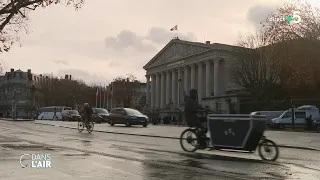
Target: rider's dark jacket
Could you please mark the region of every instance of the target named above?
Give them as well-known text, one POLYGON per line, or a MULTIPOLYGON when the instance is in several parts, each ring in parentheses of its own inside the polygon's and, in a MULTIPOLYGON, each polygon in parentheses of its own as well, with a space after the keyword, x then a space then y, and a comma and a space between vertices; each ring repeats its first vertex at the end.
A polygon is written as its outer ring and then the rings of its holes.
POLYGON ((197 116, 197 110, 200 109, 201 109, 201 107, 198 102, 197 97, 197 90, 193 89, 190 90, 190 95, 189 97, 185 97, 185 102, 186 100, 185 107, 185 117, 189 127, 196 127, 201 126, 201 123, 197 116))
POLYGON ((84 116, 91 117, 93 113, 93 109, 91 107, 87 106, 85 106, 83 110, 83 112, 84 116))

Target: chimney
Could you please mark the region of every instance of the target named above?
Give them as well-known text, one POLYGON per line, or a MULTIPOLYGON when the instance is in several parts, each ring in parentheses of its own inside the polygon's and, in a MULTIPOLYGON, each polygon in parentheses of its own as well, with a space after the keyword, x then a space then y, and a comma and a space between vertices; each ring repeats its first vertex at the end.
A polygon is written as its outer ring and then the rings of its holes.
POLYGON ((10 72, 14 72, 14 69, 12 68, 11 67, 10 72))
POLYGON ((68 80, 68 75, 66 74, 65 76, 65 80, 68 80))
POLYGON ((42 77, 42 74, 40 74, 40 77, 42 77))
POLYGON ((30 73, 31 73, 31 69, 28 69, 27 72, 30 73))
POLYGON ((127 78, 127 82, 129 82, 129 78, 127 78))
POLYGON ((210 44, 210 41, 206 41, 206 44, 210 44))
POLYGON ((71 77, 73 76, 69 75, 69 79, 72 80, 71 77))

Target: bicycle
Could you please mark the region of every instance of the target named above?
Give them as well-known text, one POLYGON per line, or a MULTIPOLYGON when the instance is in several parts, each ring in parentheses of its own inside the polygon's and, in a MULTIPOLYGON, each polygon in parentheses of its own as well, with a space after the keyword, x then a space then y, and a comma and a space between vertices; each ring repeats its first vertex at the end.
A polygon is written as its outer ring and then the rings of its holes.
MULTIPOLYGON (((253 138, 249 138, 257 135, 255 134, 250 134, 248 139, 250 140, 248 142, 247 139, 243 139, 244 144, 250 144, 250 146, 238 147, 230 147, 229 143, 225 141, 225 144, 217 145, 210 145, 210 138, 205 135, 203 136, 205 137, 198 137, 197 133, 199 130, 199 128, 192 128, 194 127, 186 129, 181 133, 180 140, 180 145, 183 150, 187 152, 194 152, 199 149, 219 150, 223 149, 236 150, 240 150, 244 151, 248 153, 253 153, 257 148, 259 156, 262 160, 273 161, 277 160, 279 155, 279 151, 278 147, 275 142, 266 138, 263 134, 265 129, 261 129, 258 138, 260 139, 253 138), (204 147, 200 145, 200 140, 205 140, 204 147), (185 144, 184 146, 184 141, 186 141, 187 145, 191 145, 191 149, 188 149, 185 144), (264 152, 268 154, 265 155, 264 152)), ((229 131, 223 132, 229 135, 234 136, 234 132, 230 129, 229 131)), ((218 118, 228 115, 211 115, 214 116, 221 116, 218 118)), ((226 134, 221 134, 222 137, 226 134)), ((210 128, 208 132, 212 131, 210 128)))
POLYGON ((94 127, 94 122, 93 124, 92 118, 90 122, 85 122, 85 119, 84 118, 80 118, 78 122, 78 131, 81 132, 83 131, 85 127, 86 127, 86 128, 88 132, 89 133, 91 133, 92 132, 94 127))

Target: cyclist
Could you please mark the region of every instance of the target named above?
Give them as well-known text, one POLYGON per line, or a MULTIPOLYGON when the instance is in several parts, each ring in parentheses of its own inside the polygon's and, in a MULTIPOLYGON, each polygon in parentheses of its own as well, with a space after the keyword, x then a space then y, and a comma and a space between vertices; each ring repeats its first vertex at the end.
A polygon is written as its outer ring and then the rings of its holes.
POLYGON ((91 122, 91 118, 92 118, 93 111, 89 104, 90 103, 84 103, 83 116, 84 121, 86 125, 90 125, 89 122, 91 122))
POLYGON ((196 127, 199 131, 196 132, 197 137, 199 137, 199 148, 205 148, 206 142, 205 134, 206 132, 206 128, 201 124, 203 124, 202 119, 197 116, 197 113, 205 111, 205 109, 199 105, 197 95, 197 90, 195 89, 191 89, 190 92, 190 97, 185 97, 186 102, 185 105, 185 115, 188 127, 196 127))

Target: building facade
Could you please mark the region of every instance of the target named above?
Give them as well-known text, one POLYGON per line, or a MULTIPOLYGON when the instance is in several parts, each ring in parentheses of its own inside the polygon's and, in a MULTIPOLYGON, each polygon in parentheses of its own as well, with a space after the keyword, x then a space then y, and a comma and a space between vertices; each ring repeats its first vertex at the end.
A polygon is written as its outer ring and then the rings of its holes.
POLYGON ((39 93, 40 84, 38 83, 42 80, 42 75, 36 75, 32 73, 30 69, 26 72, 20 71, 22 70, 17 70, 11 69, 10 72, 6 72, 3 76, 0 77, 0 112, 6 117, 17 117, 30 118, 33 110, 35 109, 37 103, 36 98, 39 93))
POLYGON ((171 105, 171 109, 176 109, 183 110, 184 95, 189 94, 190 89, 198 89, 198 95, 199 103, 212 109, 220 113, 235 113, 239 112, 239 103, 240 99, 238 93, 242 88, 236 85, 233 81, 230 75, 230 69, 236 57, 235 48, 238 47, 215 43, 212 44, 208 41, 205 43, 190 42, 177 39, 173 39, 154 57, 143 67, 146 71, 147 88, 146 97, 147 106, 154 111, 160 111, 168 108, 168 105, 171 105))

